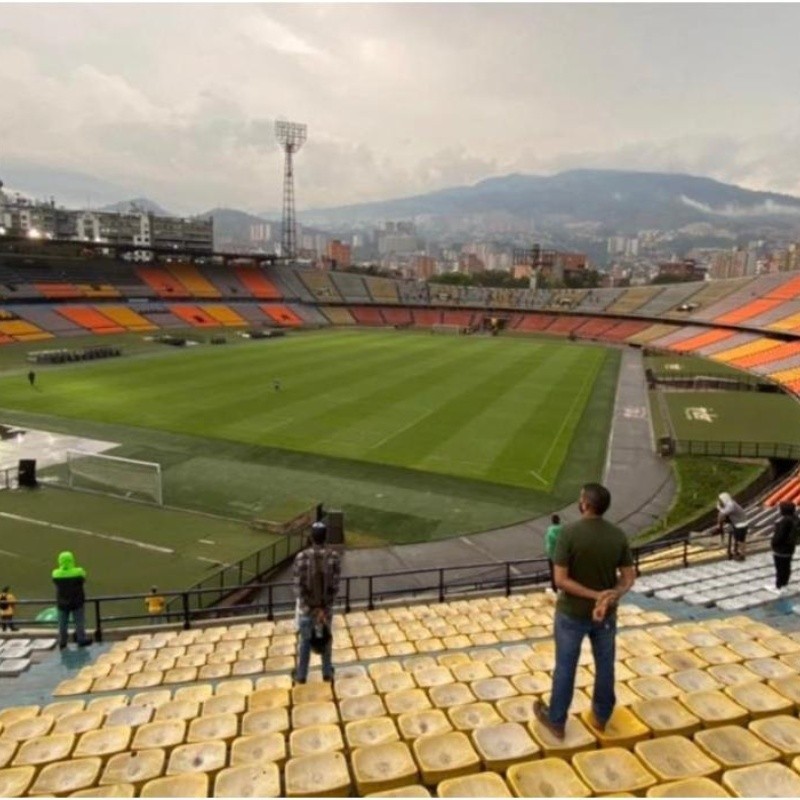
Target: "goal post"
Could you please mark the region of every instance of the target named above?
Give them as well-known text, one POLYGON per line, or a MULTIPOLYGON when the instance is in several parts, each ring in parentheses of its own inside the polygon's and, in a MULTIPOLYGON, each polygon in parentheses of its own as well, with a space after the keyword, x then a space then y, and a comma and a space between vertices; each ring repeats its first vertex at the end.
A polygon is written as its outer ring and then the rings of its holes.
POLYGON ((79 490, 94 491, 136 500, 141 500, 163 505, 163 496, 161 466, 158 462, 148 462, 119 457, 73 450, 67 450, 67 483, 70 488, 79 490))

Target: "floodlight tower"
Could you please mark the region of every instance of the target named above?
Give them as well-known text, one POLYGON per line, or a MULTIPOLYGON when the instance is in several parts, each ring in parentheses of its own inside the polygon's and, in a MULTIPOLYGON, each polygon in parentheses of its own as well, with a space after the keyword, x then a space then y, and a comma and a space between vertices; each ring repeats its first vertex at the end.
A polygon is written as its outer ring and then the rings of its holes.
POLYGON ((297 236, 295 214, 293 168, 293 155, 299 151, 307 137, 307 125, 280 120, 275 123, 275 132, 277 140, 285 153, 283 203, 282 238, 282 249, 284 257, 294 259, 297 254, 297 236))

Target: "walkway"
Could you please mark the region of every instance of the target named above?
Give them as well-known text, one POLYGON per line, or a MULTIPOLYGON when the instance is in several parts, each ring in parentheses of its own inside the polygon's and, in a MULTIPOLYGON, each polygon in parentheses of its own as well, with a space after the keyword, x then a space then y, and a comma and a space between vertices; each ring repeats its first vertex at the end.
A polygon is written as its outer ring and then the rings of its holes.
MULTIPOLYGON (((676 489, 671 469, 654 452, 645 378, 641 350, 626 348, 622 352, 621 365, 604 479, 612 494, 612 506, 607 517, 631 535, 647 527, 668 510, 676 489)), ((544 532, 549 522, 549 515, 501 529, 431 542, 345 551, 343 558, 343 575, 354 576, 429 569, 443 566, 472 568, 468 574, 475 575, 474 564, 511 561, 542 556, 544 532)), ((409 575, 395 581, 384 580, 376 590, 390 591, 393 585, 422 586, 423 582, 409 575)), ((577 506, 573 504, 560 512, 563 521, 570 522, 578 518, 577 506)), ((276 575, 275 582, 279 583, 291 580, 291 566, 276 575)), ((367 587, 353 586, 354 598, 367 587)), ((287 601, 276 592, 276 600, 287 601)), ((429 575, 424 583, 431 583, 429 575)))

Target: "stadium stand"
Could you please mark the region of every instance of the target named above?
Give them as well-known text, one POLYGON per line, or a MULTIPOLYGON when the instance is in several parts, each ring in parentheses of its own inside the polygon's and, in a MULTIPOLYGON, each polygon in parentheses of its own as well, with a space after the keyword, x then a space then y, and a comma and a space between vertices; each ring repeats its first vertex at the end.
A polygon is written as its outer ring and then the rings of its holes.
POLYGON ((220 322, 197 306, 186 304, 169 304, 168 309, 174 316, 193 327, 218 327, 220 322))
POLYGON ((413 322, 412 314, 410 310, 405 308, 382 308, 382 315, 388 325, 392 325, 407 326, 412 324, 413 322))
POLYGON ((326 316, 331 324, 336 325, 354 325, 356 321, 348 309, 343 307, 335 306, 320 307, 321 312, 326 316))
POLYGON ((690 337, 681 339, 680 341, 670 342, 670 349, 680 352, 684 352, 688 353, 699 349, 705 346, 727 340, 734 336, 734 332, 726 330, 712 329, 703 332, 690 337))
POLYGON ((153 289, 158 297, 174 297, 178 298, 191 296, 190 291, 167 270, 155 267, 142 267, 136 268, 136 273, 139 278, 153 289))
POLYGON ((368 291, 363 279, 360 275, 333 271, 329 276, 341 296, 348 302, 360 303, 369 302, 370 298, 368 291))
POLYGON ((442 312, 442 320, 441 324, 457 326, 464 328, 468 327, 472 324, 473 314, 471 311, 448 311, 446 310, 442 312))
POLYGON ((650 323, 633 321, 616 322, 615 325, 604 332, 601 338, 606 341, 615 342, 623 342, 640 333, 650 327, 650 323))
POLYGON ((57 312, 69 320, 81 326, 86 330, 92 333, 103 334, 122 333, 125 329, 92 306, 75 306, 65 305, 56 307, 57 312))
POLYGON ((282 326, 293 327, 300 327, 303 323, 303 318, 301 317, 290 308, 284 305, 262 305, 261 308, 272 320, 282 326))
POLYGON ((82 296, 90 299, 95 298, 101 299, 106 298, 119 298, 121 293, 112 286, 107 284, 96 285, 82 284, 77 284, 76 287, 82 296))
POLYGON ((735 347, 718 352, 714 356, 714 360, 720 362, 729 363, 736 365, 737 360, 759 354, 763 353, 776 347, 778 343, 774 340, 766 337, 761 337, 749 342, 735 347))
POLYGON ((128 306, 114 305, 104 305, 102 308, 102 313, 118 325, 128 330, 135 331, 148 331, 156 329, 157 327, 128 306))
POLYGON ((227 305, 218 304, 199 305, 200 310, 215 320, 220 324, 229 327, 241 327, 247 324, 246 320, 242 318, 239 314, 227 305))
POLYGON ((220 298, 220 293, 210 281, 200 273, 194 265, 181 263, 169 265, 168 269, 172 274, 189 292, 191 296, 199 298, 220 298))
POLYGON ((332 282, 328 273, 317 270, 298 270, 296 274, 305 285, 312 296, 316 300, 324 302, 335 301, 339 301, 343 299, 332 282))
POLYGON ((380 277, 366 276, 364 279, 369 294, 374 301, 380 303, 398 303, 399 301, 396 281, 380 277))
POLYGON ((380 308, 369 306, 351 306, 349 310, 357 324, 371 326, 385 326, 386 324, 380 308))
POLYGON ((18 318, 9 320, 0 320, 0 334, 4 337, 3 342, 7 343, 15 341, 25 342, 26 341, 37 341, 52 338, 53 334, 45 331, 30 322, 18 318))
POLYGON ((636 311, 649 302, 656 298, 664 289, 660 286, 643 286, 630 288, 621 295, 610 305, 606 307, 605 311, 610 314, 630 314, 636 311))
POLYGON ((575 330, 576 335, 582 338, 602 338, 606 332, 617 325, 617 321, 608 319, 596 318, 589 320, 575 330))
POLYGON ((297 276, 298 270, 295 268, 279 264, 268 267, 266 271, 266 275, 280 292, 284 299, 298 300, 308 302, 313 302, 314 298, 311 293, 297 276))
POLYGON ((55 306, 35 305, 24 305, 22 306, 9 306, 8 309, 23 319, 35 325, 43 331, 55 336, 62 336, 77 335, 85 332, 83 327, 69 320, 56 312, 55 306))
POLYGON ((434 325, 441 324, 441 311, 430 309, 415 309, 412 313, 413 315, 414 325, 420 327, 429 327, 434 325))
POLYGON ((548 333, 559 334, 568 334, 573 332, 589 319, 585 316, 558 316, 555 320, 547 329, 548 333))
POLYGON ((557 316, 544 314, 525 314, 515 329, 519 331, 544 331, 557 320, 557 316))
POLYGON ((274 283, 269 279, 264 271, 253 266, 241 265, 236 265, 232 268, 234 273, 249 294, 253 297, 259 299, 277 300, 282 299, 282 293, 274 283))

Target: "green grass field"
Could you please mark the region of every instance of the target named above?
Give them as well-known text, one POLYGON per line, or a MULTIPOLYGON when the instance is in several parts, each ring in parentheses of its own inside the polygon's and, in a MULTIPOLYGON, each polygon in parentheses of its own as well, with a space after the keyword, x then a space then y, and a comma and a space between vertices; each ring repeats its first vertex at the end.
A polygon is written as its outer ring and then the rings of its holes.
POLYGON ((744 442, 800 444, 800 405, 790 397, 782 394, 751 392, 664 392, 663 396, 677 439, 716 442, 744 442))
POLYGON ((283 339, 176 350, 162 346, 141 346, 149 355, 38 370, 40 391, 32 391, 23 378, 23 362, 7 363, 0 387, 4 422, 121 442, 114 454, 162 463, 167 503, 242 518, 271 517, 320 501, 346 512, 347 528, 358 542, 419 541, 509 524, 544 512, 572 499, 581 482, 601 475, 620 357, 614 350, 552 340, 433 336, 427 333, 348 330, 290 335, 283 339), (272 390, 273 378, 281 380, 282 392, 272 390))
POLYGON ((210 517, 182 511, 164 509, 105 496, 45 487, 39 490, 5 491, 0 498, 0 516, 3 532, 0 554, 2 558, 2 581, 11 585, 19 597, 49 598, 53 591, 50 575, 60 550, 72 549, 90 577, 91 595, 147 592, 153 583, 165 591, 185 588, 224 565, 235 562, 276 540, 275 536, 252 530, 244 522, 210 517))
POLYGON ((656 375, 670 378, 705 377, 739 379, 748 382, 756 380, 754 376, 726 364, 695 356, 667 355, 647 356, 644 360, 644 366, 653 370, 656 375))

